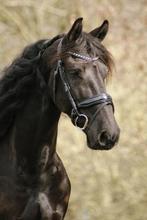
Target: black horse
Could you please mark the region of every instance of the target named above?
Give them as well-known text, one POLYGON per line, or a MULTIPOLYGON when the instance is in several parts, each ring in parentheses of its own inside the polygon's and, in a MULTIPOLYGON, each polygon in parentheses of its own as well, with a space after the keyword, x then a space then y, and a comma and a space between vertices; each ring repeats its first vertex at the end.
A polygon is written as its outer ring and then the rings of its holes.
POLYGON ((58 121, 62 112, 66 113, 71 119, 74 125, 80 127, 86 135, 88 146, 92 149, 99 149, 104 150, 111 149, 119 139, 119 129, 114 117, 114 107, 111 96, 106 93, 105 84, 105 80, 111 72, 111 66, 112 62, 110 54, 101 43, 108 31, 108 21, 104 21, 102 25, 89 33, 82 32, 82 17, 75 21, 70 30, 67 34, 59 35, 50 40, 41 40, 25 48, 23 52, 9 67, 4 70, 3 76, 0 81, 0 220, 62 220, 66 212, 70 193, 70 183, 62 162, 56 152, 56 145, 58 121))

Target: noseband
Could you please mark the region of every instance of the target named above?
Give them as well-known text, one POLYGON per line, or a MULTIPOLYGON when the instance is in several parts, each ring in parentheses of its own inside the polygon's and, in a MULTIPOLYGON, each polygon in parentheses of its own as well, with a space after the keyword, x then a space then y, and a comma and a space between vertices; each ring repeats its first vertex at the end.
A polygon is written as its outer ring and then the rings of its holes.
MULTIPOLYGON (((113 102, 111 96, 106 93, 101 93, 101 94, 84 100, 80 102, 77 102, 73 96, 71 92, 71 86, 68 81, 66 72, 65 71, 63 63, 61 59, 59 59, 57 63, 57 67, 54 73, 53 92, 53 98, 55 103, 56 92, 56 88, 55 90, 56 84, 56 76, 59 74, 61 80, 64 87, 64 90, 67 95, 69 101, 72 107, 71 113, 70 116, 72 121, 74 125, 78 127, 82 130, 84 130, 87 128, 89 120, 87 115, 83 113, 81 113, 80 109, 88 108, 96 105, 100 106, 95 112, 91 121, 93 121, 96 116, 102 108, 106 105, 111 105, 114 112, 114 107, 113 102)), ((99 59, 98 57, 91 58, 91 57, 84 56, 76 53, 70 52, 67 53, 77 58, 84 60, 88 62, 93 62, 99 59)), ((60 54, 62 44, 62 40, 61 40, 58 46, 57 52, 60 54)))

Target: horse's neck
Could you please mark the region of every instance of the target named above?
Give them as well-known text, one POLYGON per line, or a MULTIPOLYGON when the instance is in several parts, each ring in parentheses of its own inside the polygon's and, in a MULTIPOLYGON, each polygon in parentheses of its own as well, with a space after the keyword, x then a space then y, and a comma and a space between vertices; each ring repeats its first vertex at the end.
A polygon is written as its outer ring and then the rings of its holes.
POLYGON ((18 113, 15 121, 14 144, 15 149, 16 153, 17 163, 22 165, 22 163, 26 163, 29 167, 26 169, 34 169, 34 165, 36 166, 38 162, 40 154, 44 146, 48 146, 50 158, 54 154, 55 150, 57 134, 57 130, 58 122, 60 115, 59 111, 55 107, 51 100, 48 100, 47 96, 43 93, 38 91, 38 89, 34 89, 30 97, 23 110, 18 113))

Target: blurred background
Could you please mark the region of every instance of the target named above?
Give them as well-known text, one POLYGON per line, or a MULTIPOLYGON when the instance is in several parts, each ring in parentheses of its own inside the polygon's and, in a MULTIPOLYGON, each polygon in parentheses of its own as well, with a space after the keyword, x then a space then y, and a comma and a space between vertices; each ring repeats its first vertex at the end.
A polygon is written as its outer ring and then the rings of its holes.
POLYGON ((57 150, 64 163, 70 178, 72 185, 72 190, 68 212, 65 219, 68 220, 129 220, 147 220, 147 117, 147 70, 146 66, 147 56, 147 0, 40 0, 0 0, 0 69, 2 70, 5 65, 9 65, 16 55, 20 53, 24 46, 42 38, 51 38, 59 33, 67 32, 76 17, 80 16, 84 17, 84 30, 89 31, 98 26, 102 23, 104 19, 108 19, 110 23, 110 29, 106 39, 102 42, 112 54, 114 58, 116 69, 113 74, 112 80, 108 84, 108 90, 114 100, 116 110, 115 114, 121 130, 121 137, 118 145, 110 151, 93 151, 87 148, 84 134, 78 129, 73 126, 68 118, 64 114, 61 118, 59 126, 58 143, 57 150))

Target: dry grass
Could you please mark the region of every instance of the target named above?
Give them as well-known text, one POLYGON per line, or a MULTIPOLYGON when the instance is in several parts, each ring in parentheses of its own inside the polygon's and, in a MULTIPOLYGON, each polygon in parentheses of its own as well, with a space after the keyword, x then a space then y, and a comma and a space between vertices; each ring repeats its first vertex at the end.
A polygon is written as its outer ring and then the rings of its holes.
POLYGON ((104 43, 112 53, 115 59, 116 69, 112 82, 109 85, 109 91, 112 95, 114 99, 116 108, 116 116, 121 128, 121 138, 118 146, 109 152, 93 152, 86 147, 85 137, 82 132, 72 126, 68 118, 64 115, 60 122, 58 140, 58 151, 64 162, 70 177, 72 184, 72 192, 69 209, 65 220, 97 220, 101 219, 106 220, 147 220, 147 214, 146 210, 147 204, 147 134, 147 72, 146 64, 147 56, 147 0, 136 0, 73 0, 72 2, 64 0, 41 0, 43 1, 35 0, 0 0, 0 69, 11 61, 25 45, 39 38, 51 37, 63 31, 67 31, 75 17, 80 16, 84 17, 85 30, 90 30, 100 24, 104 18, 109 19, 111 25, 109 34, 104 43))

